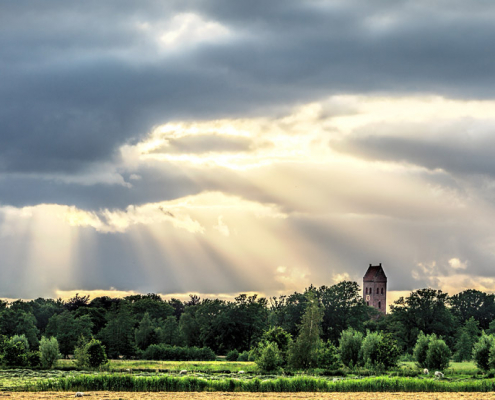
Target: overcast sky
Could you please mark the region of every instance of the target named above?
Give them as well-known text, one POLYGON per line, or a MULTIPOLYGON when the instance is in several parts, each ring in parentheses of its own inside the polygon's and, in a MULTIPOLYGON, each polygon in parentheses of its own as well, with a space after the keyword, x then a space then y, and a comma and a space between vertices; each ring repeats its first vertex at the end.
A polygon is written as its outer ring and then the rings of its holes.
POLYGON ((495 291, 495 2, 484 0, 403 0, 281 1, 183 0, 99 1, 1 1, 0 7, 0 298, 58 297, 78 293, 121 295, 133 292, 185 296, 189 293, 226 298, 240 292, 276 295, 351 279, 360 283, 368 265, 382 262, 394 295, 424 287, 440 288, 452 294, 468 288, 495 291))

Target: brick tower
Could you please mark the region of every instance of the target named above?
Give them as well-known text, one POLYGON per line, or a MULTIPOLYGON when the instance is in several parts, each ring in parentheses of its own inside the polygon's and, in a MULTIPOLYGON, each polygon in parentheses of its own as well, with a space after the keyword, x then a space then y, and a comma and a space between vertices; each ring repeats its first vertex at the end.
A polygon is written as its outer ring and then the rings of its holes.
POLYGON ((367 305, 372 306, 385 315, 386 313, 387 278, 382 267, 381 263, 376 266, 370 265, 363 279, 363 297, 367 305))

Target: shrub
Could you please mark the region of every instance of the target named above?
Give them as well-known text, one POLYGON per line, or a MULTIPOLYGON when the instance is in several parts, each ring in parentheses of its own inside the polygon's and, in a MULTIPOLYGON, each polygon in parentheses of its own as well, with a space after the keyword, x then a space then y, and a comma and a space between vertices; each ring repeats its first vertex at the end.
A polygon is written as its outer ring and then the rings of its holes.
POLYGON ((28 340, 24 334, 20 335, 15 335, 10 339, 11 343, 16 343, 20 342, 24 344, 24 349, 25 347, 26 351, 29 351, 29 344, 28 340))
POLYGON ((229 361, 237 361, 239 357, 239 353, 236 349, 229 351, 226 357, 226 360, 229 361))
POLYGON ((339 341, 339 351, 341 360, 346 367, 351 367, 355 366, 359 363, 360 359, 360 354, 363 338, 362 333, 354 330, 353 328, 349 328, 341 333, 341 337, 339 341))
POLYGON ((451 352, 445 342, 441 339, 435 339, 430 340, 428 347, 426 358, 426 364, 427 368, 431 369, 444 370, 448 367, 450 362, 451 352))
POLYGON ((247 351, 243 351, 245 352, 240 353, 238 358, 237 361, 239 361, 244 362, 249 361, 249 352, 247 351))
POLYGON ((87 355, 88 365, 91 368, 97 368, 107 363, 107 357, 105 352, 105 348, 100 341, 93 338, 86 346, 86 351, 87 355))
POLYGON ((26 348, 24 342, 20 341, 14 342, 11 340, 6 342, 4 346, 4 351, 3 362, 8 366, 16 366, 20 367, 22 366, 26 366, 27 362, 27 353, 26 348))
POLYGON ((366 365, 370 367, 372 366, 376 366, 379 362, 380 348, 380 344, 382 340, 382 335, 378 332, 370 332, 368 331, 366 336, 363 341, 361 349, 363 362, 365 366, 366 365))
POLYGON ((183 361, 212 361, 216 359, 214 352, 210 348, 206 347, 201 348, 195 347, 184 347, 172 346, 164 344, 151 344, 142 354, 142 358, 146 360, 160 360, 183 361))
POLYGON ((40 367, 41 365, 41 353, 38 351, 32 351, 27 354, 27 363, 29 367, 40 367))
POLYGON ((483 333, 479 340, 475 344, 473 348, 473 357, 477 366, 484 371, 488 371, 490 368, 490 354, 495 342, 494 336, 483 333))
POLYGON ((413 351, 413 355, 415 360, 419 367, 424 368, 426 367, 426 355, 428 350, 429 340, 429 336, 427 336, 421 331, 418 337, 415 345, 413 351))
POLYGON ((282 358, 279 351, 277 344, 273 342, 269 342, 262 348, 260 356, 256 359, 256 363, 260 370, 264 372, 273 372, 277 370, 282 363, 282 358))
POLYGON ((53 367, 56 363, 59 357, 59 347, 57 339, 55 337, 47 338, 42 336, 40 343, 40 361, 43 368, 49 369, 53 367))
POLYGON ((387 369, 397 366, 397 363, 400 356, 401 352, 396 340, 393 338, 391 334, 381 334, 381 340, 378 347, 378 364, 382 366, 387 369))
POLYGON ((328 370, 338 370, 342 365, 339 357, 337 348, 333 344, 330 340, 328 342, 322 345, 319 352, 318 367, 320 368, 324 368, 328 370))

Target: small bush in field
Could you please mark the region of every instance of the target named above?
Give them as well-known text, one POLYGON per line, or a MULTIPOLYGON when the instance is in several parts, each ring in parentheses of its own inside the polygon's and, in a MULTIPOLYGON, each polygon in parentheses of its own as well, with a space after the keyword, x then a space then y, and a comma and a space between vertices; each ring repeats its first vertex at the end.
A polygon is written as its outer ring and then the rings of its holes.
POLYGON ((93 339, 86 345, 86 350, 88 358, 88 366, 91 368, 97 368, 107 363, 107 357, 105 351, 105 346, 103 346, 99 340, 93 339))
POLYGON ((245 362, 249 361, 249 352, 247 351, 243 351, 245 352, 240 353, 238 358, 237 361, 245 362))
POLYGON ((283 360, 280 354, 277 344, 273 342, 269 342, 262 348, 260 356, 256 359, 256 363, 262 372, 272 372, 277 371, 281 364, 282 364, 283 360))
POLYGON ((239 353, 236 349, 229 351, 226 357, 226 360, 229 361, 237 361, 239 357, 239 353))
POLYGON ((40 359, 42 367, 48 369, 53 368, 57 361, 59 357, 59 347, 57 339, 55 337, 47 338, 42 336, 40 343, 40 359))

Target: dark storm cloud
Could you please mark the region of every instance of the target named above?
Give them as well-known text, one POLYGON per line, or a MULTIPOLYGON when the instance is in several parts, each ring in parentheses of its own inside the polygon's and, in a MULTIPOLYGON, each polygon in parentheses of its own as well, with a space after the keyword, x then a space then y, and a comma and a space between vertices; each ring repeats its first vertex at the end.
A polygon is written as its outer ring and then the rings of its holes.
POLYGON ((227 137, 223 135, 213 135, 188 136, 168 139, 168 145, 154 150, 153 153, 197 153, 195 154, 213 152, 244 152, 250 150, 253 146, 252 140, 248 138, 238 137, 227 137))
MULTIPOLYGON (((342 2, 258 1, 248 2, 219 1, 191 2, 117 1, 73 3, 64 1, 36 2, 4 2, 0 7, 0 169, 4 174, 21 173, 77 174, 89 165, 114 160, 118 146, 136 140, 158 124, 177 119, 201 119, 258 114, 268 115, 284 107, 341 92, 431 92, 458 97, 493 97, 495 87, 494 26, 495 7, 485 2, 441 2, 433 4, 409 1, 399 3, 355 1, 342 2), (155 38, 138 27, 147 22, 153 29, 167 29, 172 18, 179 13, 193 13, 208 21, 216 21, 230 30, 230 36, 222 41, 180 46, 173 51, 159 50, 155 38)), ((49 192, 49 187, 27 193, 25 198, 11 196, 11 204, 38 203, 38 193, 49 192)), ((123 189, 112 186, 109 191, 123 189)), ((89 195, 92 190, 80 189, 89 195)))
POLYGON ((382 161, 403 162, 425 167, 431 170, 440 169, 457 175, 478 174, 495 177, 495 159, 492 152, 495 147, 495 139, 492 134, 486 135, 481 134, 475 135, 455 131, 456 127, 451 127, 449 134, 435 135, 425 138, 424 136, 419 138, 409 137, 372 135, 356 138, 348 139, 343 142, 331 144, 332 147, 338 150, 356 155, 362 158, 375 161, 382 161))

